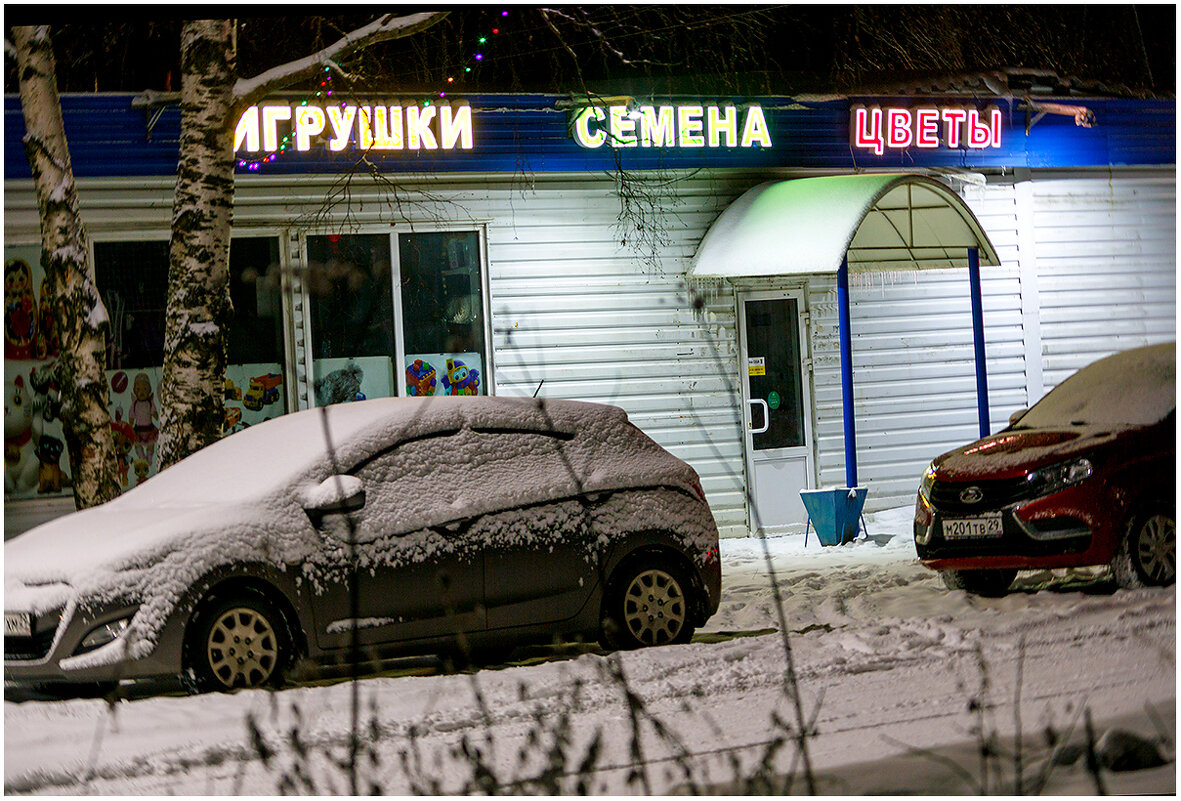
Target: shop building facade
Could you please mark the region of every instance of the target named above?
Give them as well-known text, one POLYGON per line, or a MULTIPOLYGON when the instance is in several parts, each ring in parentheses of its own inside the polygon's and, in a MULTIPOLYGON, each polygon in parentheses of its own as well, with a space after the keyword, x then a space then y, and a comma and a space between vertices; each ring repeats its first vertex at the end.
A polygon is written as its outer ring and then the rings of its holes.
MULTIPOLYGON (((757 522, 772 533, 804 530, 798 489, 846 485, 851 452, 871 510, 908 504, 930 458, 1005 422, 1083 364, 1117 350, 1176 338, 1175 103, 1101 98, 919 97, 604 100, 591 104, 552 95, 489 96, 444 101, 415 98, 358 99, 330 107, 286 96, 251 110, 240 124, 231 269, 235 315, 226 388, 226 432, 293 410, 365 397, 417 394, 487 394, 570 398, 619 404, 637 426, 697 469, 723 535, 742 535, 757 522), (711 268, 702 247, 722 220, 740 218, 760 186, 855 175, 886 176, 848 224, 821 212, 814 233, 768 247, 769 269, 711 268), (985 392, 981 405, 967 251, 925 242, 914 222, 951 216, 979 234, 985 392), (864 238, 897 235, 896 250, 854 270, 864 238), (842 362, 839 278, 848 275, 849 356, 842 362), (848 272, 838 274, 816 243, 843 238, 848 272), (857 429, 849 438, 845 417, 848 398, 857 429), (841 384, 850 357, 852 394, 841 384)), ((125 94, 63 98, 74 168, 97 277, 114 330, 108 368, 115 426, 125 442, 120 472, 129 488, 154 474, 155 392, 162 362, 163 303, 179 123, 177 108, 125 94)), ((65 458, 53 459, 52 389, 38 372, 53 359, 52 333, 41 315, 37 204, 22 149, 19 101, 9 96, 5 110, 6 536, 72 508, 65 458)))

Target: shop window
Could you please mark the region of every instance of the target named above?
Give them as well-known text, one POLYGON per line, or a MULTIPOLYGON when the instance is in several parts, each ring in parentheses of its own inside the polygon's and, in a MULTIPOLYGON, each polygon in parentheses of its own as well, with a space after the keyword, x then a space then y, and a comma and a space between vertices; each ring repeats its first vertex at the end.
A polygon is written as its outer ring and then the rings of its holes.
POLYGON ((395 395, 393 364, 396 351, 393 324, 393 301, 389 235, 381 234, 307 236, 307 284, 310 302, 314 386, 317 404, 321 405, 395 395))
MULTIPOLYGON (((169 243, 165 240, 136 242, 98 242, 94 245, 96 281, 111 321, 107 367, 113 370, 162 366, 169 257, 169 243)), ((228 364, 275 363, 282 361, 282 316, 279 299, 279 244, 276 238, 252 237, 232 239, 230 257, 230 292, 234 310, 228 338, 228 364)))
POLYGON ((307 237, 309 306, 316 403, 320 405, 396 395, 487 395, 487 362, 480 241, 477 231, 398 233, 394 243, 387 234, 312 235, 307 237), (396 264, 391 264, 391 244, 396 248, 396 264), (403 354, 400 369, 396 367, 398 354, 403 354))
POLYGON ((228 343, 228 364, 267 363, 283 362, 283 319, 281 303, 279 239, 269 237, 249 237, 231 240, 230 267, 230 286, 233 314, 228 343))
MULTIPOLYGON (((126 452, 118 469, 125 487, 146 479, 156 472, 155 443, 158 433, 158 388, 162 373, 169 242, 162 240, 139 242, 96 242, 94 247, 96 280, 111 320, 108 366, 111 410, 118 445, 126 452)), ((223 432, 227 434, 287 412, 283 378, 283 327, 280 297, 279 240, 274 237, 236 237, 231 240, 229 269, 232 315, 228 333, 223 432)))
POLYGON ((110 370, 162 366, 169 255, 169 244, 167 240, 128 242, 98 242, 94 244, 95 277, 110 319, 107 366, 110 370))
POLYGON ((405 233, 398 235, 399 269, 405 345, 405 370, 408 394, 465 395, 487 394, 487 370, 479 234, 474 231, 405 233))
MULTIPOLYGON (((156 447, 159 431, 159 384, 162 372, 168 265, 167 240, 126 242, 97 242, 94 247, 96 281, 110 318, 107 375, 119 481, 125 489, 147 480, 158 470, 156 447)), ((38 246, 6 248, 5 453, 5 498, 40 497, 69 494, 71 481, 59 414, 60 402, 52 368, 60 353, 42 277, 38 246)), ((230 261, 231 291, 234 313, 229 332, 224 431, 228 433, 286 412, 282 372, 282 314, 279 299, 279 241, 274 237, 232 239, 230 261)))

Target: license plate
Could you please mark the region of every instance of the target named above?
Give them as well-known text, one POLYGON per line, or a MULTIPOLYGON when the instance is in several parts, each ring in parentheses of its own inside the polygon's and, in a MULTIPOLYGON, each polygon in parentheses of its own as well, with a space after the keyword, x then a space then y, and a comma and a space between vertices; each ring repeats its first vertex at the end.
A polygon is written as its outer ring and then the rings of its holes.
POLYGON ((27 613, 10 613, 6 612, 4 615, 5 627, 5 636, 31 636, 31 616, 27 613))
POLYGON ((998 513, 968 518, 948 518, 943 520, 942 525, 943 535, 946 540, 957 540, 995 538, 1002 536, 1002 516, 998 513))

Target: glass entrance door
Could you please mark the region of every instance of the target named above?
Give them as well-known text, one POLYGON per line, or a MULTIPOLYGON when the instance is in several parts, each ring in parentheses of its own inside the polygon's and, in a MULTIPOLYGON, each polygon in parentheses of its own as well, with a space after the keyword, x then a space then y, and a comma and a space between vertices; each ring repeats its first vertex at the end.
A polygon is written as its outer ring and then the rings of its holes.
POLYGON ((802 292, 773 291, 744 294, 739 300, 740 322, 747 472, 753 503, 750 512, 750 529, 779 534, 803 529, 807 518, 798 491, 812 486, 811 398, 804 369, 805 337, 802 315, 802 292))

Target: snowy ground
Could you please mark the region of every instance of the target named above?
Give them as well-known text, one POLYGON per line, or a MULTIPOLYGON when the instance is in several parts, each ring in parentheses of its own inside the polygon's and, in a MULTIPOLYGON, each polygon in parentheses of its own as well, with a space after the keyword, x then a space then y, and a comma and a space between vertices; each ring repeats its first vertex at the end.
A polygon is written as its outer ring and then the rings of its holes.
MULTIPOLYGON (((752 789, 741 784, 764 762, 770 776, 800 775, 800 751, 784 739, 797 714, 784 693, 785 647, 779 629, 761 540, 724 540, 722 608, 692 644, 610 656, 583 648, 569 658, 462 675, 404 675, 268 692, 143 698, 109 707, 99 700, 5 702, 4 788, 7 793, 196 794, 349 793, 346 771, 355 686, 365 752, 360 791, 455 793, 481 788, 481 775, 512 790, 611 793, 752 789), (512 785, 539 777, 553 781, 512 785), (630 707, 620 674, 633 695, 630 707)), ((766 542, 779 582, 804 711, 817 730, 806 745, 820 792, 976 792, 982 789, 1011 791, 1012 757, 983 769, 975 746, 975 725, 1009 743, 1021 720, 1023 773, 1040 767, 1047 728, 1080 743, 1085 710, 1094 717, 1096 737, 1116 724, 1165 741, 1162 751, 1172 760, 1176 696, 1175 590, 1118 591, 1100 576, 1022 575, 1019 589, 998 600, 950 592, 914 559, 909 508, 867 516, 870 538, 831 549, 790 536, 766 542), (962 766, 965 776, 917 749, 935 750, 962 766)), ((1176 792, 1174 763, 1155 770, 1107 775, 1107 791, 1176 792)), ((1079 762, 1053 771, 1050 791, 1094 793, 1096 788, 1079 762)))

